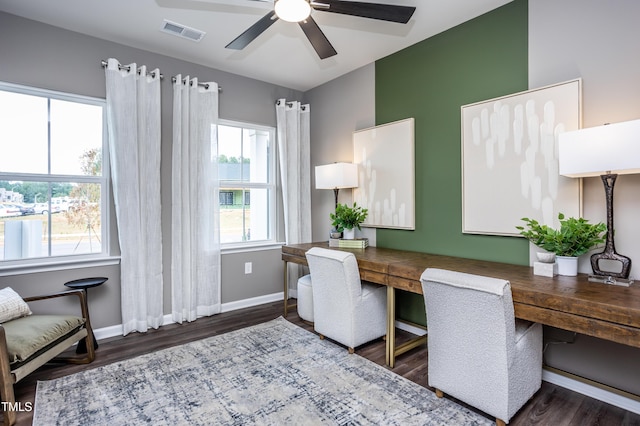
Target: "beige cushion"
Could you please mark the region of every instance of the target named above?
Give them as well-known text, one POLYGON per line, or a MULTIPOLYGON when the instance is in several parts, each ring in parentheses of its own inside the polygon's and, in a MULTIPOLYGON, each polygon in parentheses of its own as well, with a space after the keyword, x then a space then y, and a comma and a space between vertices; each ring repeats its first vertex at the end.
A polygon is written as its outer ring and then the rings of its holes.
POLYGON ((84 319, 79 317, 66 315, 33 315, 24 317, 3 324, 5 331, 9 355, 10 364, 23 362, 43 348, 64 336, 77 329, 84 324, 84 319))
POLYGON ((7 321, 29 315, 32 313, 27 304, 12 288, 6 287, 0 291, 0 323, 3 323, 7 321))

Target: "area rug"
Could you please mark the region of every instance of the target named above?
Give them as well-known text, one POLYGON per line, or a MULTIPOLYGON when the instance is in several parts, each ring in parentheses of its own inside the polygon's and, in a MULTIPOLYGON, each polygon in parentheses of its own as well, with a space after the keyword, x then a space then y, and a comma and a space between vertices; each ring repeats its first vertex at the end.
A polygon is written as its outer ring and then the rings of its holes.
POLYGON ((53 380, 38 382, 36 395, 33 425, 40 425, 275 425, 490 425, 494 422, 445 398, 436 398, 433 392, 355 354, 349 355, 347 350, 297 326, 281 317, 265 323, 145 355, 53 380))

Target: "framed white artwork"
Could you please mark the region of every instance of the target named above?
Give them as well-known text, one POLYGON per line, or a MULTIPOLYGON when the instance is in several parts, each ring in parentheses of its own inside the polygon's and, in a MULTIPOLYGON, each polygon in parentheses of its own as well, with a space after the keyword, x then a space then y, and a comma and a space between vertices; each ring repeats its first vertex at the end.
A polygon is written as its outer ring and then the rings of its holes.
POLYGON ((415 230, 415 171, 414 148, 414 118, 406 119, 354 132, 353 135, 354 163, 358 165, 358 186, 353 193, 354 201, 359 205, 368 209, 368 217, 361 226, 415 230))
POLYGON ((560 176, 558 172, 558 135, 565 131, 578 130, 581 125, 581 79, 561 83, 472 104, 461 107, 462 138, 462 181, 463 233, 502 235, 519 235, 515 227, 522 224, 521 218, 528 217, 550 226, 559 227, 557 216, 560 211, 568 217, 581 215, 581 192, 579 180, 560 176))

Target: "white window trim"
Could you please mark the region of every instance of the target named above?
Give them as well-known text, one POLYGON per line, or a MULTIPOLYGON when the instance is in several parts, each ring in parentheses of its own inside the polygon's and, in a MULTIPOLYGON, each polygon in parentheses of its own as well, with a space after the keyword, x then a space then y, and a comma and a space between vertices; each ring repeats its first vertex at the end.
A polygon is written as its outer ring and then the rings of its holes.
POLYGON ((228 243, 224 245, 221 249, 221 254, 230 254, 252 252, 259 252, 267 250, 273 250, 277 249, 279 250, 287 243, 282 242, 270 241, 266 241, 262 242, 257 242, 249 246, 245 243, 228 243))
POLYGON ((102 106, 103 123, 102 148, 102 176, 98 179, 84 177, 80 175, 70 175, 15 173, 0 173, 0 180, 6 180, 6 178, 27 178, 43 182, 75 181, 80 182, 93 182, 99 180, 101 185, 101 236, 103 243, 101 253, 58 256, 52 256, 5 261, 0 261, 0 276, 10 276, 30 273, 45 272, 118 264, 121 257, 110 255, 111 247, 110 187, 110 160, 105 99, 50 90, 4 82, 0 81, 0 90, 17 93, 58 99, 59 100, 102 106))
POLYGON ((271 238, 267 240, 220 243, 221 253, 227 253, 249 251, 253 249, 261 250, 266 248, 275 247, 280 247, 282 244, 277 242, 277 219, 277 193, 276 170, 276 130, 274 127, 238 121, 219 119, 217 124, 224 126, 255 129, 256 130, 268 132, 270 141, 269 176, 270 183, 256 183, 232 181, 219 181, 219 189, 236 186, 241 186, 256 189, 270 189, 270 197, 269 202, 272 207, 269 224, 271 238))
POLYGON ((12 264, 0 266, 0 277, 2 277, 38 273, 80 269, 81 268, 92 268, 96 267, 118 265, 120 262, 120 256, 85 256, 79 255, 72 258, 59 256, 59 257, 47 259, 45 258, 38 258, 38 262, 31 262, 28 264, 12 264))

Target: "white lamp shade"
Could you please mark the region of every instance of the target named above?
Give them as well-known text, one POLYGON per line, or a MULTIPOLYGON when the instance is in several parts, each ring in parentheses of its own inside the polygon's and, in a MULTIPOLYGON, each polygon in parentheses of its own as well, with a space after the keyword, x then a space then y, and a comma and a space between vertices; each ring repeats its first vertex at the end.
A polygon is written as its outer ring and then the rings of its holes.
POLYGON ((335 163, 316 167, 315 168, 316 189, 354 188, 358 186, 358 168, 357 164, 349 163, 335 163))
POLYGON ((623 122, 567 132, 559 134, 559 175, 577 178, 603 175, 608 173, 615 174, 633 174, 640 173, 640 120, 623 122))

